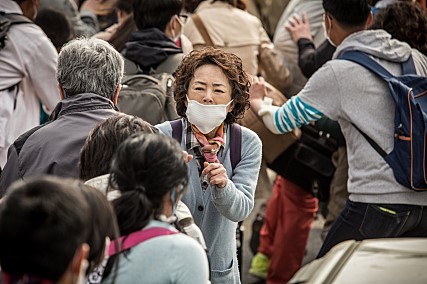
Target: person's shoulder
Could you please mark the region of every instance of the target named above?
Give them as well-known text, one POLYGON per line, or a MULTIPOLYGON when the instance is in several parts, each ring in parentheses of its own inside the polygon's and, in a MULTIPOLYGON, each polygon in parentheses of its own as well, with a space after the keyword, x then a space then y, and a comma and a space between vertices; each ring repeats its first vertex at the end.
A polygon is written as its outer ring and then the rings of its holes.
POLYGON ((201 245, 194 239, 187 235, 183 233, 178 233, 171 236, 171 238, 174 242, 173 246, 177 253, 183 252, 186 254, 188 258, 198 257, 202 256, 203 257, 207 256, 201 245))
POLYGON ((161 134, 169 135, 169 137, 172 133, 172 128, 171 121, 166 121, 156 125, 154 126, 159 130, 161 134))
POLYGON ((39 133, 42 132, 43 128, 49 125, 50 123, 51 122, 47 122, 47 123, 37 126, 29 130, 22 134, 14 141, 13 145, 17 152, 19 157, 19 155, 24 146, 26 147, 36 144, 31 141, 33 140, 39 136, 43 137, 44 135, 39 133))
POLYGON ((28 23, 24 24, 14 25, 9 29, 8 35, 11 40, 15 42, 17 46, 30 52, 34 54, 43 54, 45 56, 57 56, 57 53, 52 43, 40 27, 33 23, 28 23), (36 50, 39 52, 34 53, 34 50, 36 50))
POLYGON ((422 53, 416 49, 412 49, 412 56, 414 61, 415 67, 416 65, 417 74, 423 76, 427 76, 427 56, 422 53))
POLYGON ((262 27, 262 23, 260 19, 246 11, 238 8, 234 8, 233 11, 233 16, 236 17, 243 19, 247 24, 251 24, 251 25, 259 27, 259 28, 262 27))

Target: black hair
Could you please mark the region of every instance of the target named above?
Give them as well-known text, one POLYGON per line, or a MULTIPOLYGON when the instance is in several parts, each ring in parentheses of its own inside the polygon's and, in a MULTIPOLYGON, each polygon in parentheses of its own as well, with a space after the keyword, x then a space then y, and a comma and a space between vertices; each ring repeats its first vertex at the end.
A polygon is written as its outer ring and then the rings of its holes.
POLYGON ((151 28, 156 28, 163 32, 164 32, 172 16, 179 14, 182 8, 182 0, 139 0, 138 1, 134 1, 133 6, 134 20, 137 27, 140 30, 151 28))
POLYGON ((426 11, 419 3, 415 3, 411 1, 399 1, 389 5, 386 8, 382 9, 375 15, 373 23, 370 27, 370 29, 382 29, 386 31, 395 39, 408 43, 411 47, 416 49, 425 55, 427 55, 427 15, 426 11))
POLYGON ((8 191, 9 195, 5 197, 0 204, 0 263, 2 270, 13 278, 19 278, 25 275, 33 276, 55 282, 59 280, 66 271, 79 247, 86 242, 89 232, 89 207, 81 192, 75 188, 75 184, 66 180, 50 177, 43 177, 22 182, 22 181, 12 184, 8 191))
POLYGON ((78 184, 89 206, 90 214, 86 217, 89 221, 89 227, 91 229, 87 238, 87 242, 90 247, 88 258, 89 266, 86 272, 88 274, 101 264, 105 257, 106 243, 106 237, 109 237, 111 241, 119 238, 118 228, 114 211, 112 205, 101 191, 91 186, 79 182, 78 184))
POLYGON ((131 14, 133 10, 133 0, 117 0, 117 1, 115 5, 118 10, 126 12, 127 14, 131 14))
POLYGON ((72 26, 66 14, 55 10, 49 9, 44 9, 37 13, 37 17, 34 21, 45 33, 51 41, 57 50, 58 50, 67 42, 74 36, 74 31, 72 26))
POLYGON ((371 8, 369 4, 369 0, 323 0, 323 7, 327 15, 329 15, 337 21, 342 25, 346 27, 359 27, 363 26, 366 22, 370 14, 371 8))
POLYGON ((132 134, 139 132, 156 133, 159 131, 150 124, 139 117, 122 114, 118 114, 107 119, 96 126, 88 136, 80 154, 80 178, 83 180, 87 180, 101 175, 108 174, 112 157, 120 143, 122 142, 132 134))
POLYGON ((125 48, 125 43, 129 42, 129 37, 131 33, 137 30, 137 28, 134 21, 133 15, 127 17, 118 27, 116 31, 112 34, 111 38, 108 41, 116 50, 120 52, 125 48))
POLYGON ((113 205, 115 210, 119 226, 120 234, 125 235, 141 229, 146 226, 151 218, 155 218, 161 213, 164 196, 175 187, 182 184, 186 186, 188 182, 187 170, 187 166, 184 160, 182 151, 177 141, 170 137, 158 134, 134 134, 120 145, 114 157, 111 165, 110 178, 110 187, 116 188, 121 192, 121 196, 113 201, 113 205))

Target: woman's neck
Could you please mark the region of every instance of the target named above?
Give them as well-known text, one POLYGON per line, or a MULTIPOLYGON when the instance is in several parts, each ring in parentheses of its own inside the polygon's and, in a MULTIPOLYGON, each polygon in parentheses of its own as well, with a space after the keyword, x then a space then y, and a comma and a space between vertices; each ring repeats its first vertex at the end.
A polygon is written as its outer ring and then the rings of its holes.
POLYGON ((219 127, 216 127, 215 129, 210 132, 206 134, 205 133, 205 137, 208 139, 211 139, 215 137, 216 134, 219 127))

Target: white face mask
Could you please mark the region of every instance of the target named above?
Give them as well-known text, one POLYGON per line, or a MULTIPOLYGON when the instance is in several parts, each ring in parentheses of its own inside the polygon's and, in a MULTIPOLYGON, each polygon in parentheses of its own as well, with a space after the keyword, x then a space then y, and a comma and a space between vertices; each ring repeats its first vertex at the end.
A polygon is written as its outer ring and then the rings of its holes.
POLYGON ((170 22, 170 26, 173 39, 172 37, 172 39, 174 42, 178 42, 180 38, 183 31, 183 24, 179 18, 180 17, 176 16, 177 15, 173 16, 170 22), (173 26, 173 22, 175 18, 177 18, 176 19, 180 25, 180 31, 176 35, 173 26))
POLYGON ((33 7, 34 11, 33 20, 32 18, 33 22, 36 18, 38 13, 38 9, 36 5, 34 3, 33 7))
POLYGON ((158 218, 161 221, 172 224, 173 223, 177 220, 176 214, 176 211, 178 203, 181 199, 181 195, 183 191, 183 188, 181 187, 178 198, 178 200, 175 200, 175 199, 177 192, 177 188, 174 188, 171 193, 172 212, 172 214, 171 216, 167 216, 163 214, 160 214, 158 218))
MULTIPOLYGON (((338 46, 334 43, 333 42, 330 38, 329 35, 330 31, 329 29, 329 32, 327 31, 325 23, 325 19, 322 23, 324 29, 324 33, 325 37, 329 42, 332 46, 336 47, 338 46)), ((325 17, 327 17, 326 15, 325 17)))
POLYGON ((233 100, 228 103, 224 105, 205 105, 198 102, 194 100, 189 100, 187 96, 188 105, 186 111, 186 115, 189 122, 194 125, 204 134, 208 134, 217 127, 221 125, 225 119, 228 113, 227 108, 233 100))

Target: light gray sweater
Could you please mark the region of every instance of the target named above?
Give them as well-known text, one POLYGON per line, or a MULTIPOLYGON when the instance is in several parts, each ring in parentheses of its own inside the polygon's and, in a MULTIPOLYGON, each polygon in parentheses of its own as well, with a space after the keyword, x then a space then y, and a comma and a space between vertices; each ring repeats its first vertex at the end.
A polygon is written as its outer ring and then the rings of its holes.
MULTIPOLYGON (((427 205, 427 192, 419 193, 404 187, 396 182, 392 170, 382 157, 377 153, 367 141, 350 123, 354 123, 388 153, 393 150, 394 138, 394 124, 395 104, 385 83, 378 77, 360 65, 346 60, 332 60, 327 63, 312 76, 305 87, 298 95, 301 101, 315 108, 330 118, 338 121, 346 139, 349 165, 349 173, 348 190, 350 194, 350 200, 358 202, 375 203, 427 205)), ((351 34, 339 45, 334 55, 334 59, 345 51, 354 50, 360 50, 379 58, 378 62, 393 74, 398 75, 402 73, 400 62, 405 62, 412 53, 418 75, 427 76, 427 58, 417 51, 410 48, 408 44, 392 39, 390 35, 382 30, 369 30, 351 34)))
MULTIPOLYGON (((221 189, 210 185, 203 194, 195 158, 189 164, 190 179, 187 194, 181 199, 189 208, 196 223, 203 232, 207 245, 211 263, 211 283, 240 283, 236 250, 236 232, 237 222, 244 220, 251 212, 254 206, 254 196, 261 160, 261 141, 254 132, 242 126, 242 137, 241 160, 233 171, 231 166, 229 144, 230 146, 230 136, 226 134, 226 141, 224 151, 217 157, 226 169, 229 180, 225 188, 221 189)), ((156 126, 164 135, 172 136, 172 129, 168 121, 156 126)), ((186 151, 185 134, 182 135, 181 147, 186 151)), ((189 154, 194 154, 191 149, 189 154)), ((230 133, 228 128, 226 133, 230 133)))

